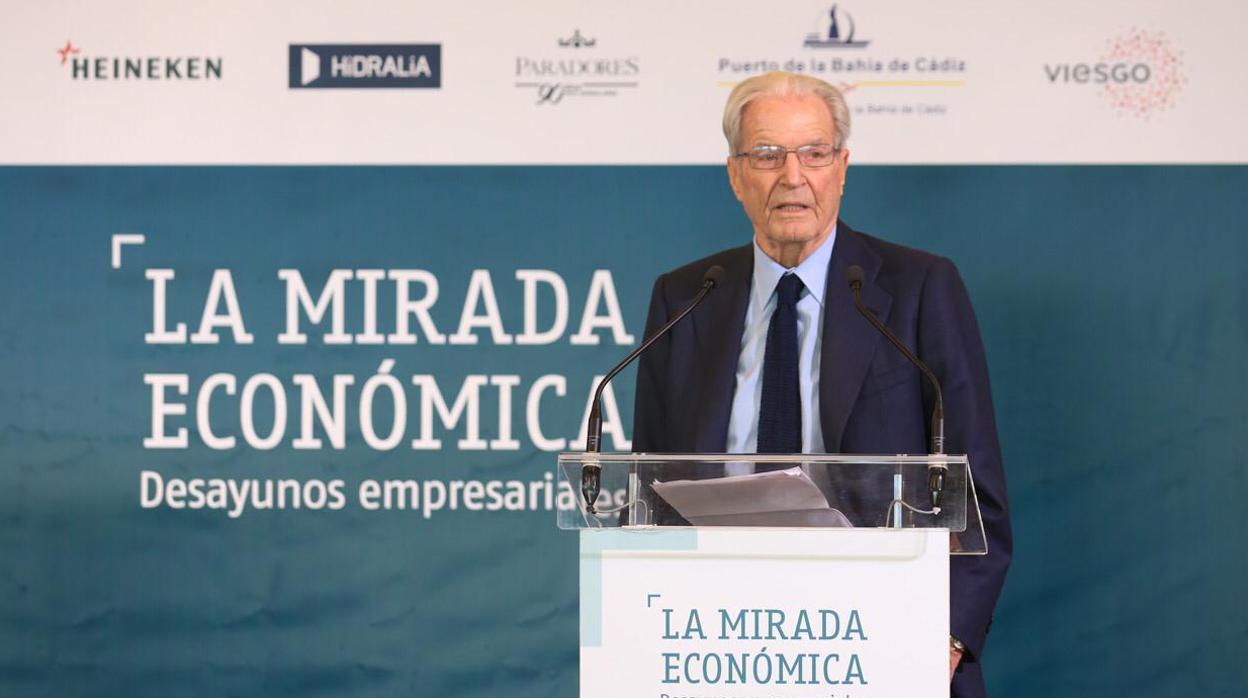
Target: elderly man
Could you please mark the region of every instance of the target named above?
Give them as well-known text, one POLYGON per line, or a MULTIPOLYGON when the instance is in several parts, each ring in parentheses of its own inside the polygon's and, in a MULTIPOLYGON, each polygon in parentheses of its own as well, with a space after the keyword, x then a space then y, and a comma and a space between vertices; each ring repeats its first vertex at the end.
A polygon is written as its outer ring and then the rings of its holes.
POLYGON ((943 384, 947 451, 970 456, 990 552, 987 556, 957 556, 951 560, 951 625, 950 660, 953 696, 984 696, 980 657, 1012 552, 1006 493, 984 352, 969 297, 951 261, 856 232, 838 218, 848 163, 849 112, 840 92, 812 76, 771 72, 740 83, 728 98, 722 126, 729 145, 728 179, 755 231, 752 244, 726 250, 664 274, 655 282, 647 323, 647 336, 687 305, 712 264, 725 268, 724 281, 697 312, 642 357, 637 383, 634 449, 640 452, 821 453, 926 453, 933 394, 918 372, 855 311, 845 277, 851 265, 865 272, 862 294, 867 305, 928 364, 943 384))

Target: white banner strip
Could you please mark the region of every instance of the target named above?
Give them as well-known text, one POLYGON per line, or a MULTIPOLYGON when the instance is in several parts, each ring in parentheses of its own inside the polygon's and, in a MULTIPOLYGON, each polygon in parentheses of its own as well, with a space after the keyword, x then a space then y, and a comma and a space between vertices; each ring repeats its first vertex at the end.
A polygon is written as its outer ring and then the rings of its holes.
POLYGON ((770 5, 751 0, 609 3, 480 1, 469 4, 389 0, 361 5, 332 2, 24 3, 10 9, 0 35, 7 57, 0 65, 1 102, 0 163, 15 164, 704 164, 722 163, 727 150, 719 130, 721 108, 732 84, 768 69, 798 69, 842 86, 853 111, 852 160, 858 163, 1240 163, 1248 160, 1248 144, 1238 124, 1248 102, 1239 74, 1248 57, 1241 29, 1248 24, 1248 2, 1209 0, 1197 8, 1152 0, 1026 2, 886 0, 806 0, 770 5))

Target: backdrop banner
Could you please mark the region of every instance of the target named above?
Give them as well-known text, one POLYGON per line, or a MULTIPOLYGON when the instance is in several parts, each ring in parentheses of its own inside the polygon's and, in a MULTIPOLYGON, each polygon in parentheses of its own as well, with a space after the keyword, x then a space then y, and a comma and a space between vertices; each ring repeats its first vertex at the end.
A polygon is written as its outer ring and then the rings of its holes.
POLYGON ((857 163, 1235 163, 1248 159, 1248 140, 1241 137, 1241 116, 1248 108, 1241 72, 1248 54, 1240 29, 1248 24, 1248 5, 1237 0, 1204 0, 1197 11, 1154 0, 1023 2, 876 0, 847 3, 801 0, 763 9, 754 0, 634 1, 627 4, 482 0, 462 6, 428 0, 379 0, 357 8, 328 0, 259 3, 231 0, 196 4, 121 1, 30 3, 13 10, 0 35, 9 54, 0 69, 9 98, 0 103, 0 152, 6 161, 22 163, 403 164, 706 164, 722 162, 727 149, 717 126, 728 91, 740 80, 771 70, 793 70, 823 78, 844 90, 854 118, 851 146, 857 163))
MULTIPOLYGON (((1246 695, 1248 532, 1241 520, 1248 468, 1238 444, 1248 424, 1247 144, 1237 123, 1248 102, 1239 85, 1245 5, 1218 1, 1198 12, 1157 3, 802 2, 764 10, 749 2, 642 3, 627 5, 371 3, 55 3, 14 8, 0 34, 11 57, 0 64, 0 243, 0 696, 334 695, 573 696, 578 689, 577 538, 555 528, 556 509, 571 502, 553 479, 556 452, 580 448, 588 400, 599 376, 640 342, 651 283, 660 272, 751 238, 751 228, 726 182, 719 111, 733 83, 765 69, 802 68, 845 88, 855 118, 842 218, 856 229, 953 258, 973 297, 989 358, 1017 546, 983 663, 992 695, 1246 695)), ((607 394, 604 449, 630 449, 634 376, 626 370, 607 394)))

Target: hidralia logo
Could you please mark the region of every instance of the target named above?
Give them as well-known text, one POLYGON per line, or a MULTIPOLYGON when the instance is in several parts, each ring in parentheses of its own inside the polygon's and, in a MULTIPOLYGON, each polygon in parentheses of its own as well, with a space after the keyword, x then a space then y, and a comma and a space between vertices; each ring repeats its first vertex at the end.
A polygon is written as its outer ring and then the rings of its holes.
POLYGON ((108 80, 129 81, 221 80, 223 59, 219 57, 180 56, 88 56, 82 54, 82 49, 67 41, 63 47, 56 49, 61 66, 70 65, 70 77, 75 81, 84 80, 104 81, 108 80))
POLYGON ((809 48, 864 48, 871 44, 869 40, 855 39, 856 26, 853 18, 848 12, 841 10, 837 4, 833 4, 826 14, 821 15, 818 21, 819 31, 811 32, 807 34, 803 45, 809 48))
POLYGON ((439 88, 441 84, 441 65, 440 44, 372 44, 366 45, 320 44, 313 45, 293 44, 289 46, 289 88, 439 88))
POLYGON ((1090 85, 1099 87, 1113 109, 1121 113, 1143 116, 1173 107, 1178 93, 1186 81, 1183 72, 1182 53, 1175 48, 1164 34, 1135 30, 1108 41, 1105 50, 1096 62, 1053 63, 1044 65, 1044 74, 1050 83, 1059 84, 1090 85))

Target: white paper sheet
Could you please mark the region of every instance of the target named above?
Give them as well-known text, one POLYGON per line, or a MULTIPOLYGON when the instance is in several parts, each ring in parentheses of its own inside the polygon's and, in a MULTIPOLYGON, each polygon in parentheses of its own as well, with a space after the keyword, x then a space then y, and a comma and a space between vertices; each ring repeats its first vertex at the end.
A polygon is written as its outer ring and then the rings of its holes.
POLYGON ((670 504, 691 524, 702 526, 780 526, 803 527, 853 527, 840 511, 830 507, 823 493, 800 466, 783 470, 703 480, 683 480, 653 483, 654 491, 670 504))

